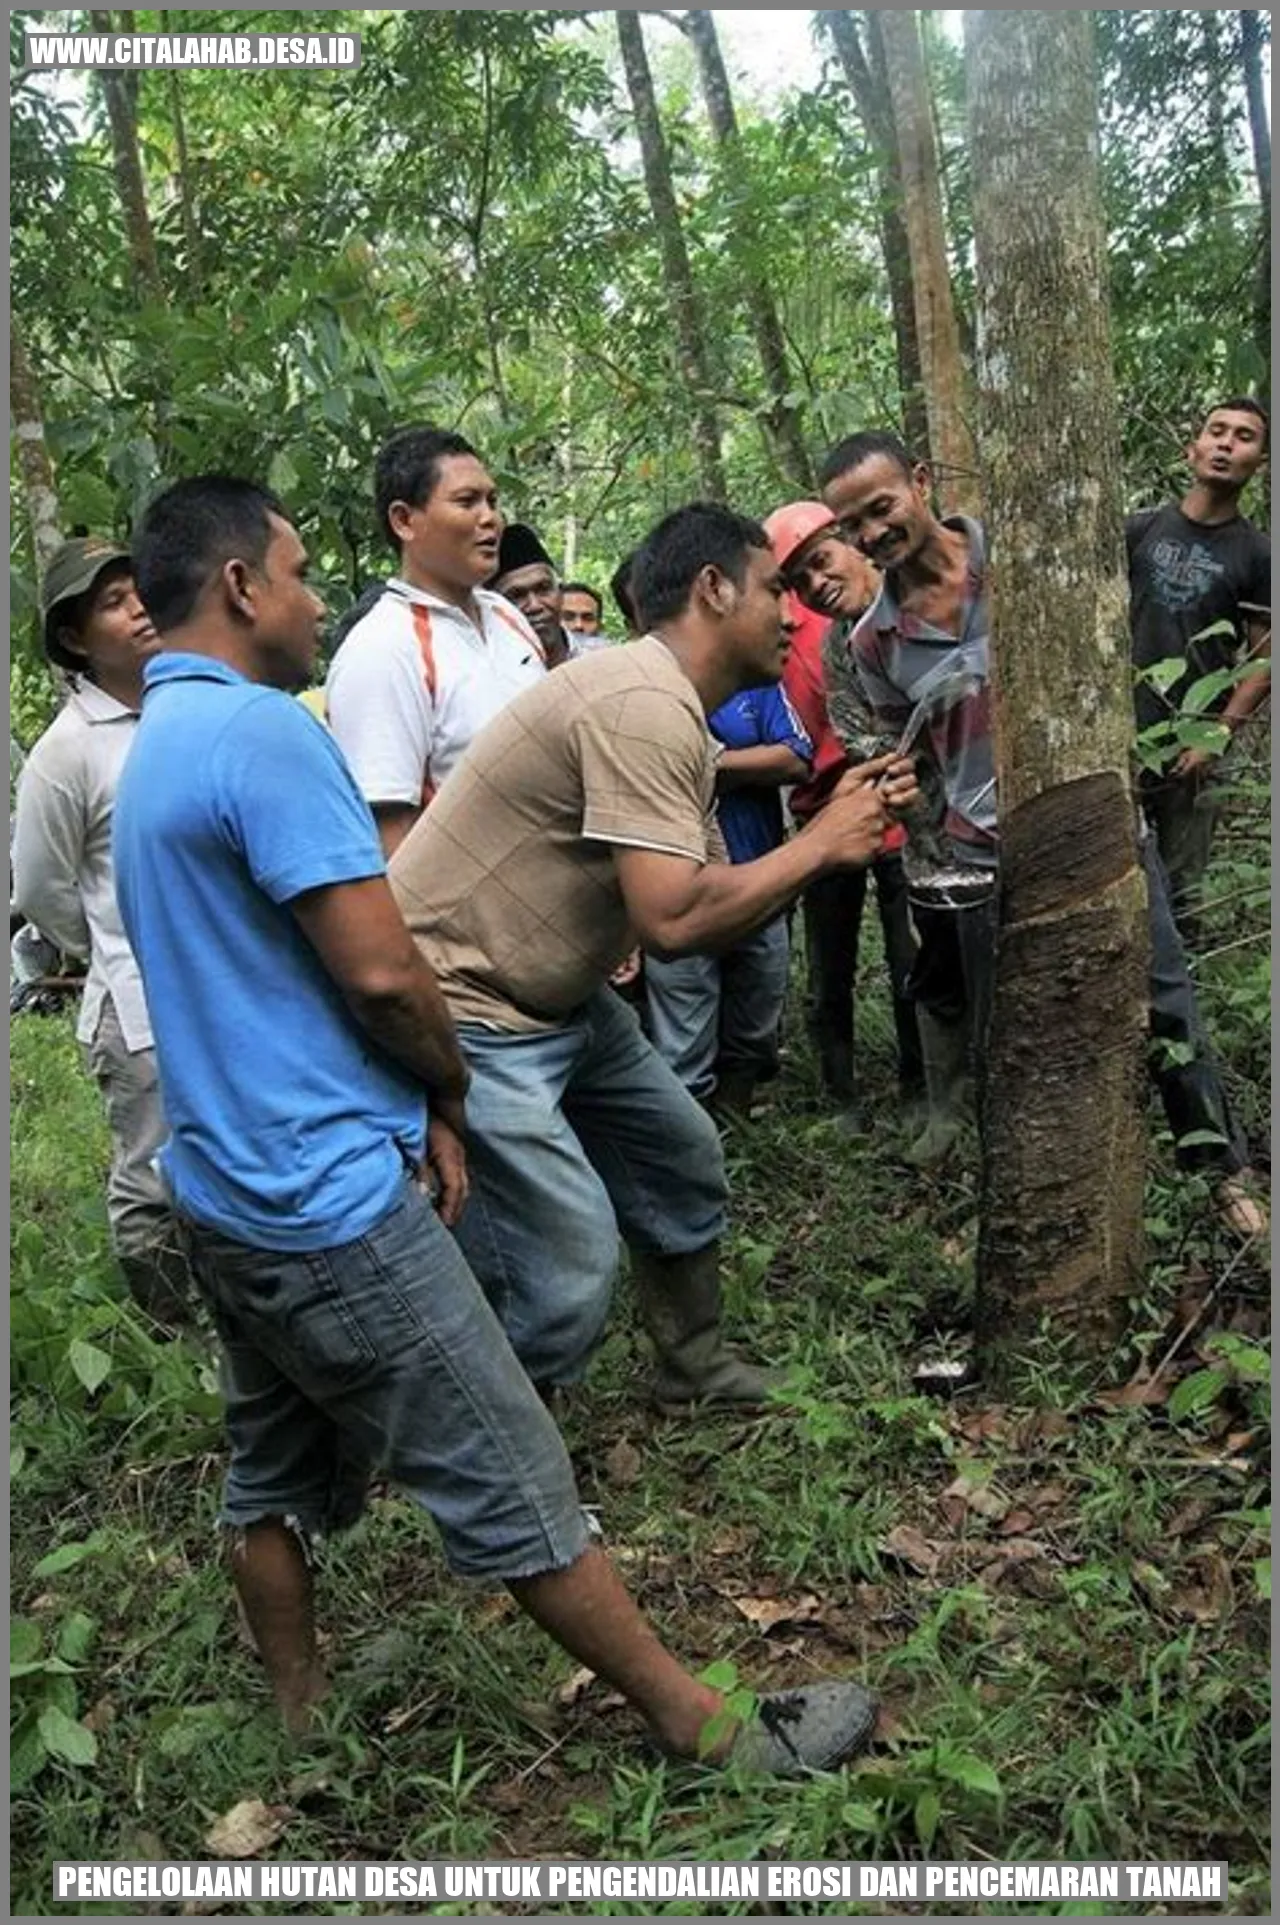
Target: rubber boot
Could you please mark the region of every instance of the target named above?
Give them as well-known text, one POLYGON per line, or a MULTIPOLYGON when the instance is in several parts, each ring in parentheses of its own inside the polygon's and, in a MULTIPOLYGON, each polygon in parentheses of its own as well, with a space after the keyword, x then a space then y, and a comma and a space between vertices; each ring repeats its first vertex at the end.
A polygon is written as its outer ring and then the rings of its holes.
POLYGON ((716 1084, 707 1104, 712 1113, 742 1119, 750 1119, 758 1079, 752 1071, 729 1069, 718 1072, 716 1084))
POLYGON ((824 1091, 840 1108, 835 1120, 836 1128, 844 1135, 855 1137, 865 1134, 865 1120, 856 1091, 853 1043, 844 1039, 827 1041, 819 1049, 820 1073, 824 1091))
POLYGON ((755 1410, 765 1405, 776 1376, 743 1360, 725 1341, 721 1327, 721 1284, 719 1244, 713 1243, 694 1253, 664 1257, 630 1247, 630 1270, 642 1322, 656 1353, 657 1367, 652 1388, 653 1401, 667 1414, 684 1414, 700 1404, 755 1410))
POLYGON ((134 1303, 168 1336, 196 1326, 194 1285, 186 1261, 178 1250, 162 1245, 157 1245, 145 1254, 121 1255, 118 1260, 134 1303))
POLYGON ((906 1161, 919 1169, 932 1169, 944 1162, 959 1137, 964 1121, 968 1039, 967 1022, 944 1023, 923 1007, 917 1010, 924 1064, 928 1110, 925 1126, 906 1151, 906 1161))

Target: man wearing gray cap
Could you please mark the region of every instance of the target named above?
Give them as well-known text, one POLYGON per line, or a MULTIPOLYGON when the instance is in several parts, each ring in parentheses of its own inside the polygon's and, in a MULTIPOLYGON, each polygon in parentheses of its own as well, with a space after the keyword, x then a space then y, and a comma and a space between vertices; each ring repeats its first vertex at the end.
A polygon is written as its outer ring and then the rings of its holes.
POLYGON ((111 851, 111 827, 116 787, 140 717, 143 664, 161 644, 137 594, 129 552, 106 539, 82 537, 66 541, 52 559, 41 588, 45 653, 69 685, 65 705, 30 753, 19 783, 13 849, 13 894, 16 908, 61 949, 90 961, 77 1034, 104 1098, 113 1146, 106 1199, 113 1245, 135 1302, 163 1326, 186 1322, 186 1267, 176 1244, 167 1198, 152 1161, 167 1135, 157 1081, 152 1035, 140 976, 119 916, 111 851))

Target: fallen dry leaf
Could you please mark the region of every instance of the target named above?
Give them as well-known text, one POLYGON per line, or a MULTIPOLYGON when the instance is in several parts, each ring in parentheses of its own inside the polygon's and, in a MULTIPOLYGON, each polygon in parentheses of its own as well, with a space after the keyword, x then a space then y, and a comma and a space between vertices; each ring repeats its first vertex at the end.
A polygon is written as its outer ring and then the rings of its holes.
POLYGON ((94 1733, 101 1733, 113 1722, 116 1715, 116 1704, 110 1696, 104 1696, 95 1703, 84 1716, 81 1721, 85 1728, 94 1733))
POLYGON ((801 1624, 819 1622, 822 1612, 821 1600, 815 1594, 805 1593, 793 1598, 740 1596, 733 1597, 731 1601, 742 1616, 763 1634, 767 1634, 777 1626, 783 1624, 801 1624))
POLYGON ((941 1553, 939 1546, 924 1537, 918 1529, 909 1525, 895 1526, 882 1541, 880 1548, 883 1553, 896 1559, 921 1575, 931 1575, 937 1568, 941 1553))
POLYGON ((1006 1407, 997 1405, 972 1413, 964 1418, 955 1428, 970 1441, 978 1443, 988 1440, 1002 1438, 1008 1433, 1008 1419, 1006 1407))
POLYGON ((907 1728, 881 1704, 877 1714, 873 1735, 873 1742, 897 1742, 908 1737, 907 1728))
POLYGON ((613 1484, 626 1487, 636 1482, 642 1471, 642 1459, 639 1451, 626 1438, 617 1441, 607 1454, 604 1461, 605 1474, 613 1484))
POLYGON ((859 1583, 852 1588, 851 1599, 858 1613, 872 1620, 884 1619, 896 1615, 893 1600, 888 1587, 863 1583, 859 1583))
POLYGON ((751 1533, 739 1526, 727 1526, 719 1531, 709 1544, 709 1554, 718 1557, 740 1555, 748 1549, 753 1541, 751 1533))
POLYGON ((1009 1510, 997 1526, 1000 1536, 1008 1538, 1021 1538, 1034 1527, 1037 1520, 1034 1513, 1027 1508, 1009 1510))
POLYGON ((938 1509, 943 1521, 951 1533, 959 1533, 963 1531, 968 1519, 968 1508, 962 1498, 945 1495, 939 1500, 938 1509))
POLYGON ((944 1499, 960 1500, 968 1510, 992 1522, 997 1522, 1004 1518, 1009 1508, 1008 1500, 1004 1499, 988 1485, 961 1474, 943 1492, 944 1499))
POLYGON ((1120 1388, 1096 1392, 1092 1400, 1093 1405, 1108 1408, 1156 1407, 1166 1403, 1173 1387, 1173 1378, 1159 1375, 1151 1378, 1137 1378, 1120 1388))
POLYGON ((558 1704, 567 1708, 574 1706, 583 1694, 596 1679, 596 1673, 586 1666, 577 1668, 555 1691, 555 1699, 558 1704))
POLYGON ((277 1841, 294 1812, 288 1805, 269 1806, 256 1799, 241 1800, 215 1821, 205 1836, 205 1846, 218 1858, 246 1858, 255 1856, 277 1841))
POLYGON ((1190 1567, 1199 1579, 1198 1583, 1180 1584, 1172 1592, 1170 1601, 1180 1614, 1200 1623, 1216 1623, 1230 1611, 1234 1603, 1234 1595, 1229 1565, 1220 1550, 1210 1549, 1193 1559, 1190 1567))

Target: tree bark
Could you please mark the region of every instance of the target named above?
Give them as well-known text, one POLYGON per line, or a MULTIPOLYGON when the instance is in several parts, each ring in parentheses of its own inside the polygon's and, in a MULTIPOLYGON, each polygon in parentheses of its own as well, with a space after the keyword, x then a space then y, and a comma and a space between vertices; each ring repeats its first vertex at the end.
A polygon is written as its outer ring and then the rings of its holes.
POLYGON ((41 578, 62 541, 58 500, 46 440, 38 379, 28 357, 16 314, 11 316, 11 415, 24 501, 31 537, 37 575, 41 578))
MULTIPOLYGON (((140 298, 164 304, 165 295, 147 201, 137 137, 136 119, 127 70, 100 69, 97 76, 106 102, 111 135, 114 170, 136 285, 140 298)), ((90 10, 89 20, 95 32, 109 34, 116 31, 110 10, 90 10)))
POLYGON ((823 15, 865 134, 875 156, 878 180, 876 216, 889 291, 905 440, 914 454, 923 459, 929 458, 928 421, 916 321, 909 246, 903 212, 902 175, 884 71, 883 45, 875 15, 866 16, 868 46, 864 52, 854 14, 846 10, 827 10, 823 15))
POLYGON ((691 9, 685 16, 697 56, 705 100, 731 208, 730 232, 769 401, 765 422, 781 468, 800 494, 811 496, 816 492, 816 475, 805 440, 799 410, 787 400, 791 385, 787 353, 774 295, 763 268, 754 256, 746 208, 749 192, 748 171, 729 82, 711 11, 691 9))
POLYGON ((689 399, 696 459, 703 493, 723 502, 727 494, 708 353, 699 305, 678 212, 665 138, 663 133, 638 13, 620 9, 614 16, 640 143, 646 188, 662 256, 666 289, 675 329, 678 361, 689 399))
POLYGON ((947 255, 939 178, 926 75, 915 11, 874 10, 883 42, 904 190, 904 212, 911 259, 917 328, 924 378, 930 444, 941 501, 949 511, 977 512, 978 498, 975 449, 966 411, 965 379, 947 255))
POLYGON ((979 416, 993 573, 993 687, 1002 837, 1000 927, 984 1133, 978 1262, 979 1354, 998 1381, 1016 1344, 1047 1314, 1098 1355, 1114 1340, 1141 1272, 1147 945, 1145 888, 1138 860, 1128 758, 1132 733, 1121 500, 1120 414, 1111 371, 1091 20, 1086 11, 979 11, 965 13, 979 314, 979 416))
POLYGON ((1262 68, 1262 35, 1258 10, 1240 10, 1241 46, 1247 99, 1250 131, 1261 205, 1260 252, 1254 302, 1254 339, 1263 373, 1261 384, 1265 396, 1269 396, 1271 301, 1271 143, 1266 88, 1262 68))

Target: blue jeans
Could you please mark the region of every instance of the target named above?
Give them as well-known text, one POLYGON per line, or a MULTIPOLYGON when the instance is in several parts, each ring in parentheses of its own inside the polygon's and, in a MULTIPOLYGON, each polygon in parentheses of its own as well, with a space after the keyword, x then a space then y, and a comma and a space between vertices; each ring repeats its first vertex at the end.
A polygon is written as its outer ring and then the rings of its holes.
POLYGON ((646 956, 645 979, 649 1033, 656 1049, 687 1089, 700 1101, 714 1092, 718 1069, 766 1079, 778 1073, 778 1031, 788 984, 789 942, 786 917, 779 917, 720 955, 696 955, 665 962, 646 956))
POLYGON ((579 1378, 607 1320, 619 1255, 619 1235, 648 1254, 688 1254, 712 1243, 723 1230, 728 1190, 717 1129, 642 1034, 635 1012, 609 989, 595 993, 573 1020, 554 1030, 522 1035, 463 1023, 458 1030, 473 1076, 467 1101, 471 1195, 456 1235, 526 1371, 539 1384, 565 1384, 579 1378))
POLYGON ((187 1256, 219 1330, 231 1457, 222 1520, 231 1529, 280 1516, 305 1536, 321 1535, 356 1521, 371 1471, 382 1470, 435 1518, 451 1568, 460 1574, 507 1582, 568 1567, 590 1542, 564 1444, 452 1239, 423 1195, 407 1180, 398 1204, 362 1237, 321 1251, 280 1253, 254 1248, 184 1220, 187 1256))

